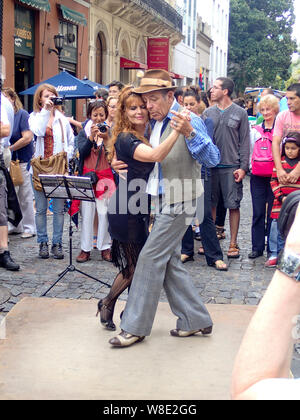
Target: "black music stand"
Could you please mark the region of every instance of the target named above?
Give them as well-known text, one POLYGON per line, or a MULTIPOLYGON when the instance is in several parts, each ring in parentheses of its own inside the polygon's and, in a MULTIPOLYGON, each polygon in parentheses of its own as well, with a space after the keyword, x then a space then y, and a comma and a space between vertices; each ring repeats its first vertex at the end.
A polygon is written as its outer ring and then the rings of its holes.
MULTIPOLYGON (((95 202, 95 198, 92 184, 90 178, 72 176, 56 175, 43 175, 39 175, 45 197, 50 198, 76 200, 95 202)), ((75 271, 87 277, 97 281, 111 288, 111 285, 77 269, 72 262, 72 238, 73 234, 72 221, 72 217, 70 214, 69 233, 69 264, 64 271, 60 273, 57 279, 41 296, 45 296, 68 272, 73 272, 75 271)))

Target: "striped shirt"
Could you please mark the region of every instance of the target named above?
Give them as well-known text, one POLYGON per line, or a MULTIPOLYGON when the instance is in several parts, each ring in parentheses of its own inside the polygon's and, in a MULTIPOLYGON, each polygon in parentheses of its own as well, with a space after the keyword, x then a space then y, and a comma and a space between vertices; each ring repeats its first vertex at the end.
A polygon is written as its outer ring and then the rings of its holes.
MULTIPOLYGON (((219 150, 208 134, 205 123, 202 118, 191 112, 190 115, 191 120, 190 123, 197 134, 191 140, 185 139, 187 147, 192 157, 199 163, 207 168, 215 167, 220 161, 220 154, 219 150)), ((157 183, 159 187, 156 193, 151 192, 151 194, 155 195, 164 193, 161 180, 163 179, 161 165, 159 162, 150 174, 149 179, 152 180, 153 178, 157 179, 157 183)), ((165 130, 169 122, 174 116, 171 112, 172 111, 180 112, 180 106, 175 99, 168 113, 162 122, 162 126, 160 136, 161 137, 165 130)), ((151 123, 152 131, 157 122, 152 119, 151 123)), ((153 190, 149 186, 148 192, 153 190)))
MULTIPOLYGON (((282 201, 284 197, 291 193, 295 191, 300 191, 300 176, 295 184, 285 184, 287 185, 280 184, 277 175, 276 167, 274 165, 272 176, 270 183, 275 198, 273 204, 271 215, 271 219, 278 219, 282 205, 282 201)), ((288 163, 283 156, 281 163, 284 170, 289 173, 298 165, 298 160, 292 165, 288 163)))
MULTIPOLYGON (((208 134, 205 124, 202 118, 191 112, 190 114, 191 120, 190 122, 192 126, 196 133, 196 135, 192 140, 188 140, 185 138, 188 149, 195 160, 199 163, 204 165, 209 168, 214 167, 220 162, 220 153, 218 147, 214 144, 212 140, 208 134)), ((170 110, 173 110, 179 112, 180 105, 175 100, 170 110)), ((167 122, 174 116, 170 111, 166 118, 167 122)), ((162 133, 164 129, 163 126, 162 133)))

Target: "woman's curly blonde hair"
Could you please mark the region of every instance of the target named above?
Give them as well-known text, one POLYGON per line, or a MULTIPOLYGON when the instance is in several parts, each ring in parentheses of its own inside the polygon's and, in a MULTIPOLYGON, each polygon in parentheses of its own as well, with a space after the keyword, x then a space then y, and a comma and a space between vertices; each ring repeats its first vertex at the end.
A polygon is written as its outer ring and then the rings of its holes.
POLYGON ((127 86, 123 88, 121 93, 118 99, 117 109, 112 130, 112 135, 110 139, 109 143, 107 147, 107 158, 110 163, 115 153, 114 145, 116 141, 119 134, 126 132, 134 134, 139 140, 148 145, 150 145, 148 141, 145 137, 140 135, 136 130, 134 126, 129 120, 127 116, 126 110, 131 104, 131 100, 138 98, 141 100, 141 96, 133 92, 133 86, 127 86))

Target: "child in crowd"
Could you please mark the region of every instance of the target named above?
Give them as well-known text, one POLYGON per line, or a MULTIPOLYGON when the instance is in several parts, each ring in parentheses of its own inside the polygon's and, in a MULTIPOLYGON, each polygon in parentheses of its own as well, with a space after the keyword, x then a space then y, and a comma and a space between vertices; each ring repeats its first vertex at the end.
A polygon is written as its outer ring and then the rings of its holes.
MULTIPOLYGON (((271 214, 272 222, 270 236, 270 247, 271 255, 266 263, 266 267, 275 267, 277 263, 277 256, 284 246, 284 242, 277 228, 277 220, 279 216, 282 205, 288 194, 292 193, 293 191, 300 190, 300 179, 299 177, 296 183, 288 183, 284 185, 279 183, 275 166, 274 165, 271 181, 271 187, 275 197, 271 214)), ((289 132, 283 141, 282 152, 282 157, 281 161, 283 169, 289 174, 297 165, 300 159, 300 132, 289 132)))

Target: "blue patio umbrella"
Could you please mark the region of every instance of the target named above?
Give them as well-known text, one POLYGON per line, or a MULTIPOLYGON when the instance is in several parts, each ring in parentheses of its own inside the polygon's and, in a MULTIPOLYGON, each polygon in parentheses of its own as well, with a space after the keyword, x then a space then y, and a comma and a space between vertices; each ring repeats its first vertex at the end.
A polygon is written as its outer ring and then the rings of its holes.
POLYGON ((105 86, 99 83, 95 82, 94 82, 90 80, 86 77, 85 76, 82 80, 82 82, 83 82, 89 86, 93 88, 94 92, 99 89, 102 88, 108 89, 107 88, 107 86, 105 86))
POLYGON ((73 99, 94 97, 94 89, 90 86, 79 79, 73 76, 69 73, 64 70, 58 74, 31 87, 19 93, 19 94, 24 95, 33 95, 38 87, 42 84, 47 83, 53 85, 56 89, 59 95, 67 99, 73 99))

